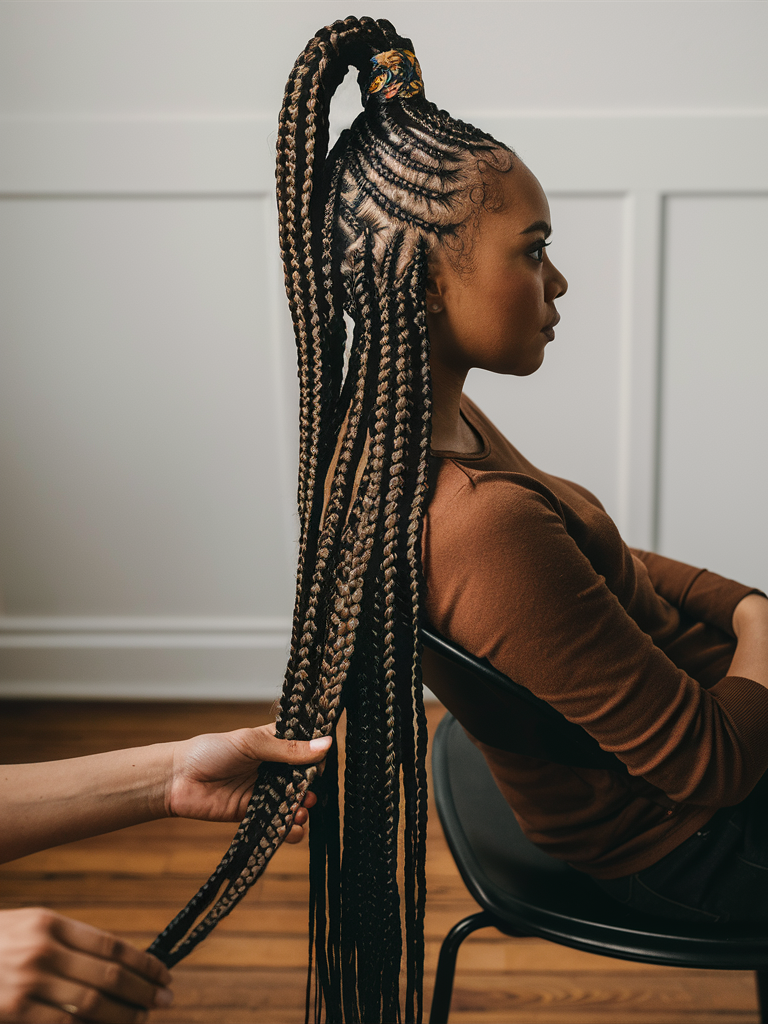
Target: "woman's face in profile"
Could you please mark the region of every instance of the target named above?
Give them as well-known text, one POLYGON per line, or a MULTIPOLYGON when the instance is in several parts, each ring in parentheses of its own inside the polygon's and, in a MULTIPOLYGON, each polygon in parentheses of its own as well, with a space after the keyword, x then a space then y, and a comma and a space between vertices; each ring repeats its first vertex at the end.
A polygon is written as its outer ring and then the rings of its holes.
POLYGON ((553 302, 567 290, 567 281, 547 257, 545 242, 550 232, 550 213, 547 198, 536 177, 517 159, 512 170, 499 176, 499 209, 482 211, 471 244, 471 267, 458 269, 447 258, 438 256, 431 264, 427 290, 428 325, 432 356, 446 370, 464 374, 473 366, 500 373, 524 376, 533 373, 542 363, 546 344, 554 338, 554 325, 560 319, 553 302))

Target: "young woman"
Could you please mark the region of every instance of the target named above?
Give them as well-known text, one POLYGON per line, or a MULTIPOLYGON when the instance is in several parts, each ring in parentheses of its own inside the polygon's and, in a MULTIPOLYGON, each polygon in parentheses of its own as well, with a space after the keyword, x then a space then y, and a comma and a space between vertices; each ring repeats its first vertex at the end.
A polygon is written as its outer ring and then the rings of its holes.
MULTIPOLYGON (((506 146, 426 102, 413 45, 385 21, 349 18, 318 32, 297 60, 287 86, 278 132, 277 191, 286 285, 298 345, 301 394, 299 504, 301 535, 293 640, 278 724, 281 736, 305 738, 332 732, 343 709, 347 718, 342 854, 333 771, 326 771, 310 834, 316 968, 315 1012, 335 1021, 419 1020, 423 948, 426 730, 421 697, 419 625, 424 615, 447 636, 545 698, 626 762, 629 772, 576 771, 486 748, 492 769, 532 840, 611 887, 629 878, 644 893, 645 876, 710 828, 723 857, 751 858, 748 847, 725 849, 736 826, 750 844, 747 804, 768 764, 768 600, 740 585, 650 554, 630 553, 597 500, 586 491, 532 467, 461 392, 471 366, 525 376, 539 368, 559 317, 555 304, 568 286, 546 254, 551 214, 537 179, 506 146), (327 155, 329 101, 350 65, 358 71, 364 110, 327 155), (403 947, 406 971, 405 1009, 399 1009, 398 981, 403 947), (719 809, 743 801, 741 810, 726 822, 719 809), (347 338, 344 312, 354 321, 353 337, 347 338)), ((274 775, 255 793, 247 819, 223 865, 153 947, 167 963, 183 955, 234 903, 263 868, 313 771, 274 775)), ((711 896, 710 875, 695 894, 679 898, 679 870, 655 910, 694 913, 711 896)))

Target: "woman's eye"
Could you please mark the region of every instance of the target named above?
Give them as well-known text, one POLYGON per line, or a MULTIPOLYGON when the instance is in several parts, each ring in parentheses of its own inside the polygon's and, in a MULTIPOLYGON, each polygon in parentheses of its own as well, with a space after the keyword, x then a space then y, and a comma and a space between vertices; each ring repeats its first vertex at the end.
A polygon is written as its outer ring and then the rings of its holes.
POLYGON ((542 241, 536 243, 534 247, 527 252, 532 258, 538 262, 543 262, 544 254, 544 249, 551 243, 542 241))

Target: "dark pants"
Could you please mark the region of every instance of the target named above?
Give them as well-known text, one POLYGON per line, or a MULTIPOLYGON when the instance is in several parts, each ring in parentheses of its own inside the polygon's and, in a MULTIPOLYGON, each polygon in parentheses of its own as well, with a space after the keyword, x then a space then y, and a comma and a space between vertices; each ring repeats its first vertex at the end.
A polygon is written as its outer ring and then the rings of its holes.
POLYGON ((658 916, 677 920, 707 922, 768 923, 768 773, 766 773, 745 800, 738 806, 720 809, 704 827, 655 864, 635 874, 612 880, 595 880, 598 885, 613 898, 634 909, 658 916))

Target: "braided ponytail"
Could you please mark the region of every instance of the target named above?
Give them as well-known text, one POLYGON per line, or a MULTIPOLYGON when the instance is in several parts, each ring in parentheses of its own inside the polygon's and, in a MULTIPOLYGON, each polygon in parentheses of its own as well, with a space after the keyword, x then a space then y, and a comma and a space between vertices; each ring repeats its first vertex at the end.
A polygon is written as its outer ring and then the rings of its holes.
POLYGON ((149 948, 170 966, 187 954, 241 898, 278 848, 308 787, 314 783, 320 797, 310 816, 310 938, 315 977, 307 992, 307 1015, 333 1022, 420 1021, 422 1016, 427 801, 426 766, 427 728, 422 698, 419 633, 423 588, 420 548, 423 515, 429 491, 431 396, 425 291, 429 252, 440 245, 460 253, 473 205, 483 201, 485 166, 502 172, 512 166, 511 152, 477 129, 453 119, 425 100, 412 44, 384 20, 347 18, 319 31, 298 58, 287 83, 277 137, 277 198, 285 283, 297 344, 300 388, 299 551, 291 649, 278 716, 278 736, 303 740, 333 733, 343 709, 347 717, 343 839, 341 843, 336 752, 329 755, 322 778, 314 766, 263 765, 245 818, 215 873, 149 948), (330 101, 350 66, 357 67, 365 108, 328 155, 330 101), (406 990, 402 1008, 399 985, 404 951, 406 990), (355 322, 350 343, 344 313, 355 322))

